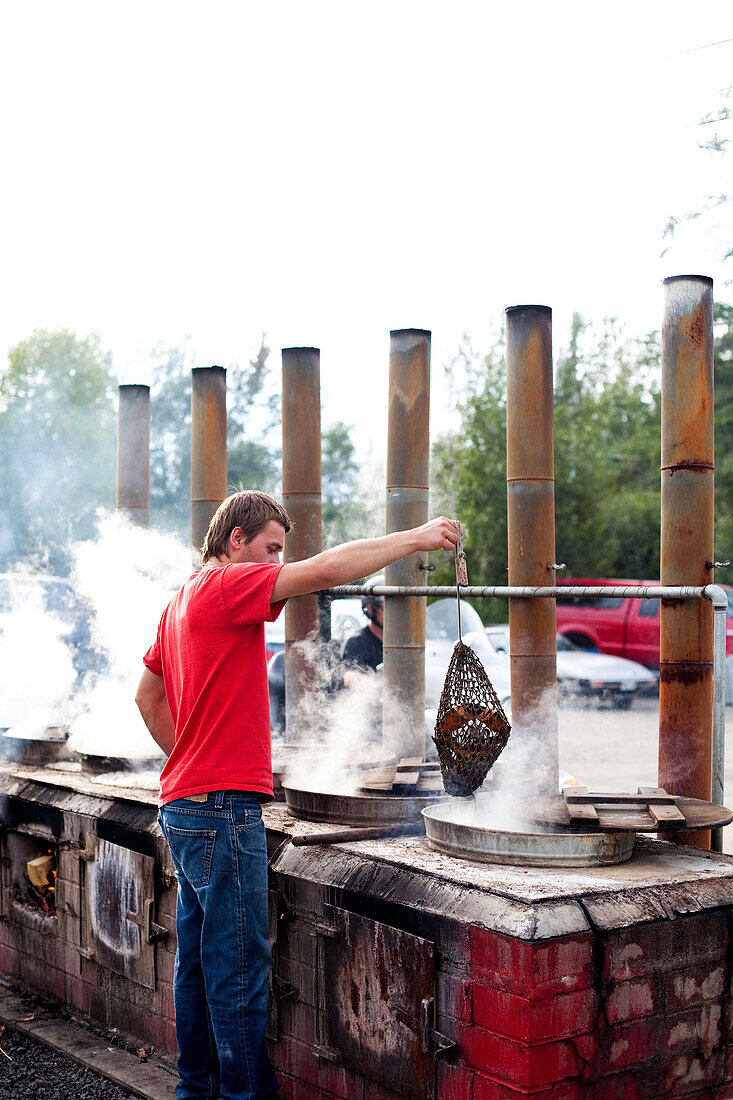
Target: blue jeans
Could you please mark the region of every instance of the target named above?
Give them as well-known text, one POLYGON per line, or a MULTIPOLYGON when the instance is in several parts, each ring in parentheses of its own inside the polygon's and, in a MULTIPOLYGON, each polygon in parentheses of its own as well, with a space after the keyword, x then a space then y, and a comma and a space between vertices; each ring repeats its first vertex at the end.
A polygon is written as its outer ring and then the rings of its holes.
POLYGON ((176 1031, 179 1050, 177 1100, 255 1100, 276 1094, 278 1086, 265 1049, 269 973, 272 965, 268 937, 268 901, 266 836, 258 797, 250 792, 220 791, 209 794, 206 803, 177 798, 160 810, 160 823, 171 852, 178 879, 177 910, 177 947, 174 983, 176 1031))

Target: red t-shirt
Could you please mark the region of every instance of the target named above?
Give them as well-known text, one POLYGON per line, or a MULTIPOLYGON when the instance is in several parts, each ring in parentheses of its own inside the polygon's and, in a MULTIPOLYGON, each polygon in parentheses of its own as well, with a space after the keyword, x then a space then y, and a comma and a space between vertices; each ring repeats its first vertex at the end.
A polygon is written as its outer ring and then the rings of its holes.
POLYGON ((220 568, 203 569, 189 578, 163 612, 155 641, 143 658, 146 668, 164 679, 166 695, 175 727, 175 745, 161 773, 160 805, 186 795, 224 789, 255 791, 273 798, 269 704, 263 622, 276 620, 285 602, 271 605, 271 597, 280 565, 233 563, 220 568))

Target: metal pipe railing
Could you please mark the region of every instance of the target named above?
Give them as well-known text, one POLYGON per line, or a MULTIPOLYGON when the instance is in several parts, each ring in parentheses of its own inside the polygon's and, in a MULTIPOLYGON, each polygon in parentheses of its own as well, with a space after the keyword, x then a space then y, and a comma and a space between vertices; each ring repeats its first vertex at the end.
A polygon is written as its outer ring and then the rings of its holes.
MULTIPOLYGON (((497 585, 493 586, 467 586, 460 589, 460 596, 470 598, 617 598, 687 600, 705 600, 713 606, 713 681, 712 802, 723 805, 724 801, 725 705, 726 625, 728 604, 726 591, 718 585, 711 584, 703 586, 653 586, 649 585, 583 586, 544 586, 536 587, 497 585)), ((370 594, 398 597, 456 597, 456 585, 400 586, 366 584, 336 586, 319 595, 329 599, 359 596, 370 594)), ((712 830, 712 851, 722 852, 722 828, 712 830)))

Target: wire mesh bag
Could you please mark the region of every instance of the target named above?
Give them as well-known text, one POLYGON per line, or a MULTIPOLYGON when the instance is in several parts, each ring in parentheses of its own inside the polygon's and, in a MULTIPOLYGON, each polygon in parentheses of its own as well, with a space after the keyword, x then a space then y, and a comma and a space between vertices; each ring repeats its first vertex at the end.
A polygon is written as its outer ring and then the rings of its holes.
POLYGON ((433 740, 436 746, 445 790, 451 796, 467 796, 480 787, 489 771, 506 745, 511 727, 479 658, 471 648, 459 640, 454 648, 440 700, 433 740))

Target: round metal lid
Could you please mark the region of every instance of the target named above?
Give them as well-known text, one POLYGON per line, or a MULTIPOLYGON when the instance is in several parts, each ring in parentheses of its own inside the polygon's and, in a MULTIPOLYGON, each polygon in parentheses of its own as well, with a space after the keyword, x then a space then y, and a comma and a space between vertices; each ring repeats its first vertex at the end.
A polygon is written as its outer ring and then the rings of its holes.
POLYGON ((559 831, 549 828, 542 831, 531 825, 514 830, 487 828, 480 824, 481 812, 470 799, 454 799, 448 802, 427 806, 422 812, 429 845, 437 850, 458 858, 483 862, 512 864, 520 866, 565 867, 579 867, 613 865, 625 862, 632 857, 636 834, 625 832, 603 832, 587 833, 559 831))

